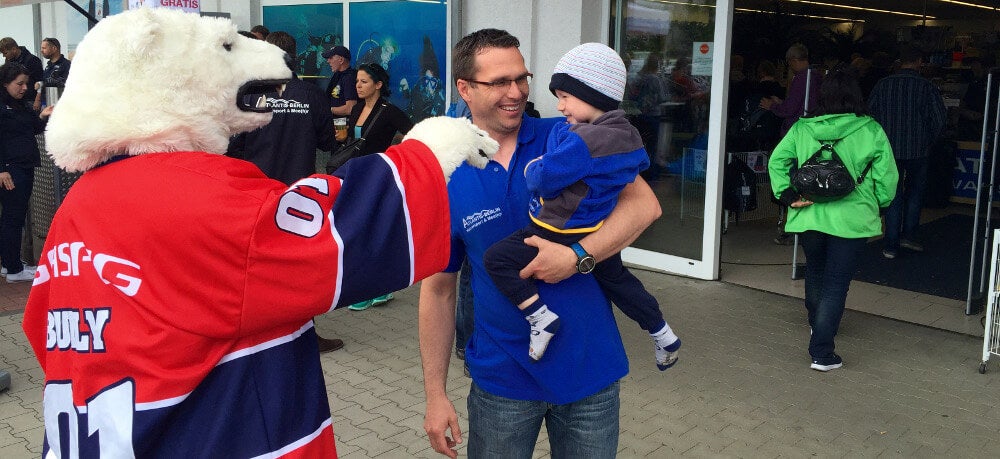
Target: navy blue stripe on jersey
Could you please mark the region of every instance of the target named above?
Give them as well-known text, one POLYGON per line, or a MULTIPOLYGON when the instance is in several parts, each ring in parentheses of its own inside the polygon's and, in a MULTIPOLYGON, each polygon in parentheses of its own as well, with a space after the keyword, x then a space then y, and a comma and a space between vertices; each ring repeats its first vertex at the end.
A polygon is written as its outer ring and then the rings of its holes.
POLYGON ((343 248, 343 267, 339 307, 370 299, 410 285, 412 277, 412 255, 410 230, 404 198, 393 170, 384 155, 370 155, 351 160, 337 171, 338 176, 342 175, 350 179, 345 180, 334 205, 332 222, 341 240, 352 241, 351 246, 343 248), (384 285, 392 285, 392 289, 386 289, 384 285), (375 277, 381 282, 371 282, 375 277), (346 222, 343 226, 337 222, 346 222))
MULTIPOLYGON (((316 338, 314 327, 310 327, 295 339, 216 366, 200 385, 179 404, 134 412, 133 439, 143 439, 142 444, 133 440, 135 457, 149 458, 250 457, 268 454, 315 435, 317 431, 330 422, 330 412, 320 363, 315 350, 316 338), (288 378, 288 375, 303 375, 301 379, 288 378), (290 405, 297 409, 287 410, 290 405)), ((99 458, 99 434, 88 436, 87 414, 79 413, 79 449, 81 458, 99 458)), ((49 444, 45 441, 42 457, 48 453, 49 444)), ((68 447, 65 434, 61 436, 64 449, 68 447)))

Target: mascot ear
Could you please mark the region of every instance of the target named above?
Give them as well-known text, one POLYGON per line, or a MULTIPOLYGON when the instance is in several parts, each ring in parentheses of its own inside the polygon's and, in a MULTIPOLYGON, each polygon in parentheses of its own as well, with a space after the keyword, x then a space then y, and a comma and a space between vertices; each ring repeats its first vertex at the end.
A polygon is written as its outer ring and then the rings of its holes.
POLYGON ((159 37, 162 33, 162 25, 160 21, 161 16, 154 15, 151 8, 140 8, 136 15, 131 17, 127 28, 121 36, 121 43, 124 49, 129 53, 135 55, 140 55, 155 56, 154 49, 159 37))

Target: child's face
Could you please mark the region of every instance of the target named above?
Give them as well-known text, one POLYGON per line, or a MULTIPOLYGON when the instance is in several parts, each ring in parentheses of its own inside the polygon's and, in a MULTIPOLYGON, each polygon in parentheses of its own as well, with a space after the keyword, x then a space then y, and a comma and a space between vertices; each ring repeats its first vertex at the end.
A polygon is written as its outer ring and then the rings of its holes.
POLYGON ((571 124, 585 123, 589 123, 601 116, 604 112, 568 93, 561 90, 556 90, 555 94, 558 100, 557 109, 567 118, 567 122, 571 124))

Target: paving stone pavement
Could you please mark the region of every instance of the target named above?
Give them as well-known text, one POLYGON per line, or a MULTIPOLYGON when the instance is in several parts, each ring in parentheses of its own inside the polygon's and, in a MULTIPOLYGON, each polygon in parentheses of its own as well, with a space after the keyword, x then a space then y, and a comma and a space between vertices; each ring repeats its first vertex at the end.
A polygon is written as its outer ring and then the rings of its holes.
MULTIPOLYGON (((837 342, 845 367, 825 374, 810 370, 806 348, 809 334, 800 300, 719 282, 703 281, 636 270, 648 289, 662 302, 668 321, 684 342, 679 363, 664 373, 655 369, 651 340, 637 325, 621 315, 617 315, 631 363, 631 372, 623 381, 619 457, 982 457, 995 457, 1000 447, 1000 365, 991 360, 988 374, 978 375, 982 343, 981 339, 851 311, 846 312, 837 342)), ((416 324, 417 286, 398 292, 393 302, 361 312, 337 311, 316 319, 321 335, 345 339, 346 348, 322 356, 338 449, 343 458, 388 458, 439 457, 431 450, 422 429, 424 406, 416 324)), ((0 316, 0 368, 12 373, 13 387, 0 395, 0 458, 39 457, 43 430, 41 418, 41 373, 20 330, 21 313, 0 316)), ((470 384, 456 358, 449 371, 449 391, 459 412, 463 428, 468 426, 465 398, 470 384)), ((548 457, 548 444, 543 428, 534 457, 548 457)))

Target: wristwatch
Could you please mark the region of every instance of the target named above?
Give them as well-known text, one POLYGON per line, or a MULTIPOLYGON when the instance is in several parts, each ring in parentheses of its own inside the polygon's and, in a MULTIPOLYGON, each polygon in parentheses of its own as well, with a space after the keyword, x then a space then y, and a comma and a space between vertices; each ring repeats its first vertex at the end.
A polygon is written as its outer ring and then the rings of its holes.
POLYGON ((588 274, 592 272, 596 265, 596 260, 592 254, 586 252, 586 250, 578 243, 574 243, 570 246, 576 254, 578 258, 576 266, 578 272, 584 274, 588 274))

